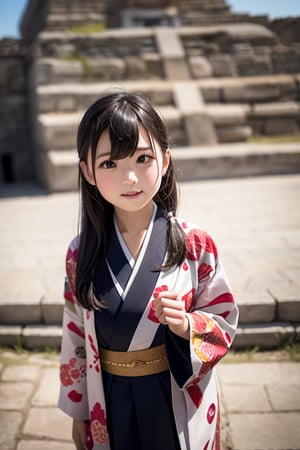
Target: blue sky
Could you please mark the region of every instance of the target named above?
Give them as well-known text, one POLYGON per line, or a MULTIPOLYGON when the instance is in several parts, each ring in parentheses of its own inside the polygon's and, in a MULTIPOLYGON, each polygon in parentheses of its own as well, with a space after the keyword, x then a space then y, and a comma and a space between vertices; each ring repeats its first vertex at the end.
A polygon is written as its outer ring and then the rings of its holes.
MULTIPOLYGON (((271 18, 291 16, 300 16, 300 0, 227 0, 227 2, 231 7, 232 11, 237 12, 247 12, 256 15, 266 14, 271 18)), ((19 37, 19 22, 28 0, 0 0, 0 38, 7 36, 14 37, 19 37)))

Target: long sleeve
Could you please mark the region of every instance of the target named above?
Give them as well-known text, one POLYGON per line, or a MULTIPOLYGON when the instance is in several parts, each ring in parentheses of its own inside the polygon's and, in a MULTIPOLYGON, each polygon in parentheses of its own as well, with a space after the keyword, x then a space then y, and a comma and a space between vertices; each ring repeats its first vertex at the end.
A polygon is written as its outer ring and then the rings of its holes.
POLYGON ((63 319, 63 331, 61 351, 60 377, 61 385, 58 406, 66 413, 72 417, 79 420, 85 420, 89 418, 86 378, 86 364, 85 333, 83 323, 83 310, 76 298, 74 292, 75 271, 77 252, 76 239, 71 244, 68 250, 66 260, 66 276, 64 293, 65 303, 63 319))
POLYGON ((228 280, 218 255, 217 249, 211 237, 205 232, 196 228, 192 228, 187 231, 186 238, 187 249, 186 260, 183 264, 183 269, 194 280, 192 289, 182 298, 186 303, 187 314, 190 324, 190 340, 185 342, 169 331, 166 334, 166 347, 171 371, 179 387, 186 387, 190 389, 202 379, 229 350, 236 331, 238 316, 238 310, 234 300, 228 280))

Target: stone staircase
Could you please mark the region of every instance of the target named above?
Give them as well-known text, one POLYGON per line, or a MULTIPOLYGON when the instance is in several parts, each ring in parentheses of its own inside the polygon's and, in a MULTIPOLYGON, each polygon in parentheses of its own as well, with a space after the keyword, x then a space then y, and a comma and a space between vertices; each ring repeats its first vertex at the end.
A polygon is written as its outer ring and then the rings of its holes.
POLYGON ((30 69, 31 95, 33 106, 33 126, 36 145, 36 157, 40 180, 51 192, 77 189, 76 133, 81 115, 91 102, 111 89, 122 88, 145 95, 156 105, 167 124, 180 179, 199 179, 213 177, 241 176, 261 173, 292 172, 299 171, 300 165, 296 147, 288 145, 279 148, 279 161, 277 151, 270 151, 270 147, 248 144, 247 140, 253 134, 263 135, 298 133, 300 113, 299 90, 299 74, 265 74, 270 54, 265 52, 263 57, 259 56, 263 48, 274 46, 274 56, 278 45, 275 35, 264 27, 252 24, 227 25, 204 27, 114 29, 99 33, 44 32, 39 34, 33 52, 36 56, 30 69), (262 75, 252 76, 250 68, 260 60, 262 75), (209 176, 207 168, 213 168, 209 176))
MULTIPOLYGON (((180 180, 252 175, 271 173, 289 173, 298 172, 300 168, 299 144, 285 144, 274 146, 245 143, 254 131, 258 133, 263 129, 267 134, 274 133, 278 129, 295 132, 300 111, 299 102, 290 99, 289 89, 296 84, 296 77, 290 76, 224 79, 201 81, 186 81, 172 82, 163 80, 153 81, 122 82, 122 87, 129 91, 142 93, 154 102, 167 124, 180 180), (286 101, 276 101, 281 95, 282 90, 286 92, 286 101), (226 98, 227 102, 220 102, 219 98, 226 98)), ((41 181, 51 192, 58 191, 76 190, 77 184, 76 134, 81 115, 89 104, 110 88, 108 83, 74 83, 66 85, 55 84, 37 87, 37 106, 36 139, 40 150, 37 155, 41 181)))

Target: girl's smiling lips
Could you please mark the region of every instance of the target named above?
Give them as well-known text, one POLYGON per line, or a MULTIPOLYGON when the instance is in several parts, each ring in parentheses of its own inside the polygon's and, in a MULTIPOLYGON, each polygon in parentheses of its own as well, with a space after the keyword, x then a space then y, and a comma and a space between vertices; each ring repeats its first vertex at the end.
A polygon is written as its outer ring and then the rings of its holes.
POLYGON ((135 191, 133 192, 128 192, 121 195, 125 197, 128 198, 135 198, 143 192, 141 191, 135 191))

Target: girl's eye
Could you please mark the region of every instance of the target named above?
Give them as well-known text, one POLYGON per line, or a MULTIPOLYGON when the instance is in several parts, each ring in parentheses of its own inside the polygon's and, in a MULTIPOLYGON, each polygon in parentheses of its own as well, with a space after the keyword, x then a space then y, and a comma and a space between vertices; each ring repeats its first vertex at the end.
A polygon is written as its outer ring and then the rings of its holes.
POLYGON ((153 158, 154 160, 153 156, 145 154, 140 156, 139 156, 137 160, 138 163, 143 164, 149 163, 153 158))
POLYGON ((100 165, 100 167, 106 169, 110 169, 116 167, 115 163, 113 161, 107 160, 108 161, 103 161, 100 165))

